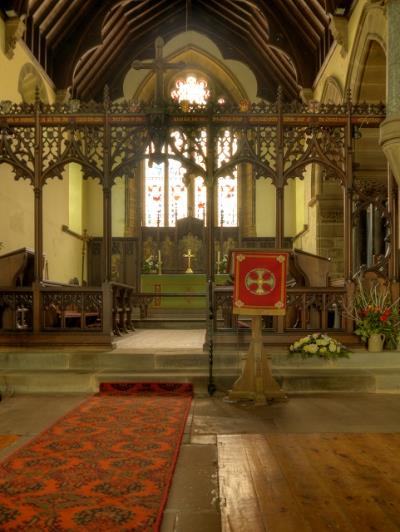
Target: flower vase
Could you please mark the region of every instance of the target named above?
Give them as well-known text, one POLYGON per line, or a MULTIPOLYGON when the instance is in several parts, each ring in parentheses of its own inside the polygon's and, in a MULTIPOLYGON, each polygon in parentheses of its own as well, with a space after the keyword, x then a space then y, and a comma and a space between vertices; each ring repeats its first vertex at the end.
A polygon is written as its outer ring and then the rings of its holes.
POLYGON ((375 333, 377 334, 371 334, 369 338, 368 339, 368 351, 371 352, 380 352, 383 350, 383 346, 385 339, 385 335, 380 333, 375 333))

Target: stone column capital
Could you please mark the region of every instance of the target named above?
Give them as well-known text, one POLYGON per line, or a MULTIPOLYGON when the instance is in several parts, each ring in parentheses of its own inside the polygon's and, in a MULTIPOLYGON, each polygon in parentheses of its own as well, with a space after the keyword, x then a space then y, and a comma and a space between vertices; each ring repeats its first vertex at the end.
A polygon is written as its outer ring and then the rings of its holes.
POLYGON ((400 185, 400 113, 392 114, 383 121, 380 127, 380 137, 379 142, 383 150, 398 184, 400 185))

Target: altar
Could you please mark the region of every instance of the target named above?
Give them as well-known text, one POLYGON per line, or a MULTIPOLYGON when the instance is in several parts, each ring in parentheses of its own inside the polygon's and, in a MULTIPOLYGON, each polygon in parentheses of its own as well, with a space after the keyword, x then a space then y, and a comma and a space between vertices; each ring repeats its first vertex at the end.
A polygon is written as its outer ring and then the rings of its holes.
MULTIPOLYGON (((141 275, 141 292, 145 293, 168 294, 172 296, 156 297, 149 308, 170 309, 205 309, 207 300, 207 278, 205 274, 196 273, 188 274, 154 274, 150 273, 141 275), (190 293, 197 294, 191 297, 190 293), (183 296, 178 294, 186 294, 183 296)), ((214 282, 218 285, 225 285, 229 279, 229 274, 216 274, 214 282)))

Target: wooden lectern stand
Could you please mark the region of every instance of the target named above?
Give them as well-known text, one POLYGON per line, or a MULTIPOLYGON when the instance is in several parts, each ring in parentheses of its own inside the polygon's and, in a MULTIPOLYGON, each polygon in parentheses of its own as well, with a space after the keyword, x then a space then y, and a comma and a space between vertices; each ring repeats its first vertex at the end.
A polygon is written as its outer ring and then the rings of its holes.
POLYGON ((232 250, 230 266, 233 271, 234 279, 233 313, 252 316, 252 337, 244 368, 241 376, 237 379, 229 393, 229 398, 233 400, 244 399, 254 400, 255 404, 264 404, 269 400, 285 400, 286 396, 273 377, 267 354, 262 342, 262 315, 284 315, 286 303, 286 272, 289 252, 281 250, 265 251, 242 249, 240 250, 232 250))

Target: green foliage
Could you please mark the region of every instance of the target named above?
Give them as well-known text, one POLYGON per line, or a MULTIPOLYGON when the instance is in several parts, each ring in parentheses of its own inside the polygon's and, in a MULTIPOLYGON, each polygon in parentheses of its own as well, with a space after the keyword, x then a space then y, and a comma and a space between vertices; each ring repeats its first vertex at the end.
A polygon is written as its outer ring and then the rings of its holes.
POLYGON ((146 273, 157 273, 158 269, 158 262, 153 255, 151 255, 144 261, 143 266, 143 272, 146 273))

